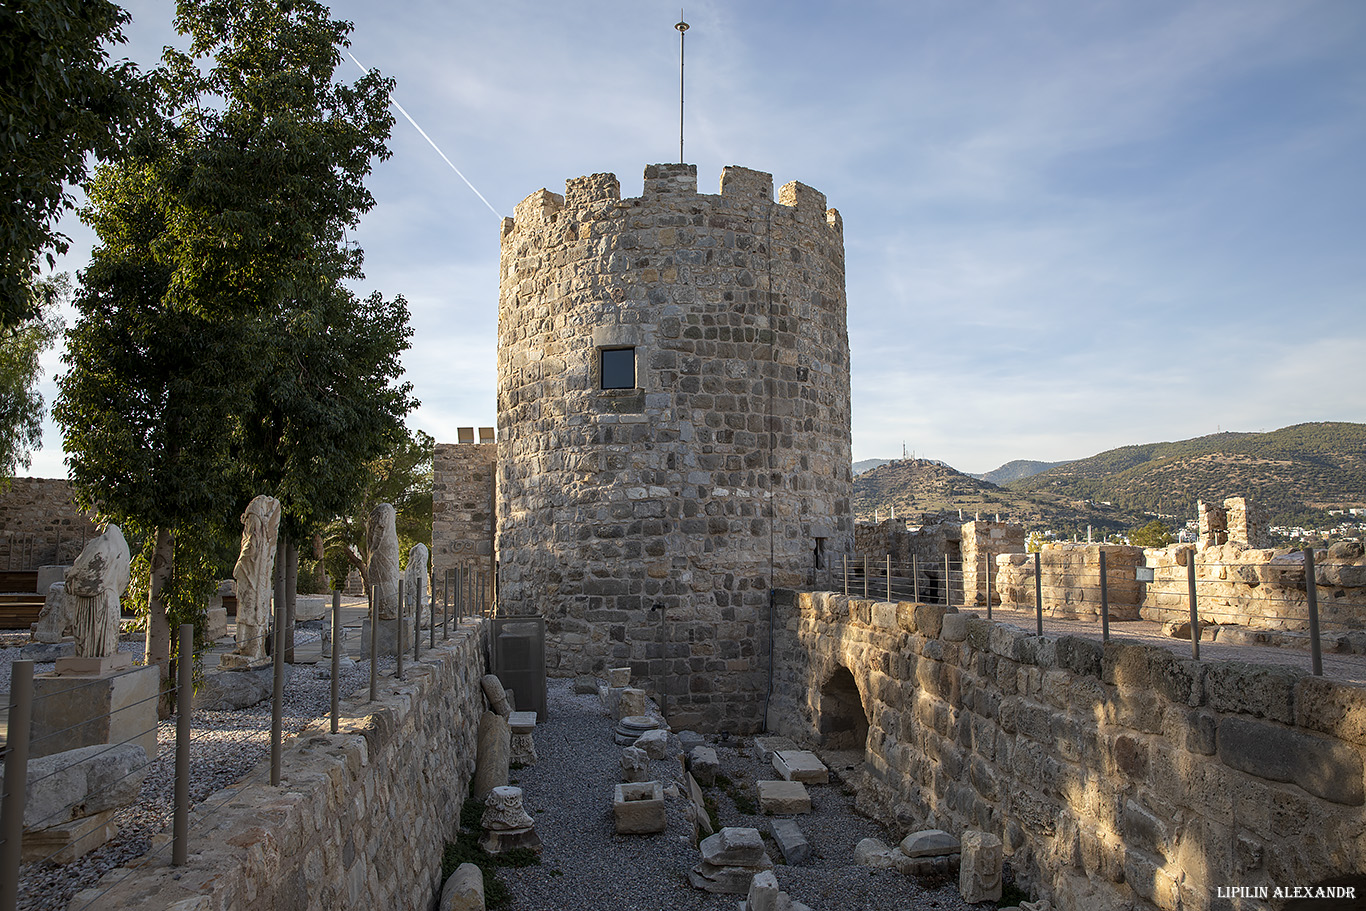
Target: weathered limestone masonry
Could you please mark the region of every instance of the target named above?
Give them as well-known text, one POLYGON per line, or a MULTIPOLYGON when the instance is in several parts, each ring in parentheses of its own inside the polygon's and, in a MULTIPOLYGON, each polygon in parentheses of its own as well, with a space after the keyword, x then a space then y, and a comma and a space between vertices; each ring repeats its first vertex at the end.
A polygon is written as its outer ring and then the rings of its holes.
MULTIPOLYGON (((1144 595, 1144 585, 1137 581, 1136 569, 1144 564, 1144 548, 1126 545, 1045 544, 1039 554, 1045 616, 1067 619, 1101 620, 1100 555, 1105 554, 1109 615, 1112 620, 1137 620, 1144 595)), ((1022 541, 1016 552, 997 556, 993 584, 1003 604, 1020 609, 1034 609, 1035 598, 1034 554, 1025 553, 1022 541)), ((1183 575, 1180 590, 1185 605, 1185 580, 1183 575)))
POLYGON ((405 668, 406 680, 382 679, 378 702, 366 704, 367 689, 343 703, 340 734, 331 735, 329 718, 321 718, 284 744, 281 787, 269 787, 269 761, 263 761, 247 778, 241 792, 210 794, 191 815, 189 861, 185 867, 169 867, 169 848, 144 865, 110 871, 96 888, 75 895, 69 908, 219 911, 265 911, 269 909, 406 909, 428 911, 439 893, 441 858, 446 841, 453 840, 474 767, 478 721, 485 705, 481 686, 487 633, 485 621, 465 620, 449 640, 405 668))
POLYGON ((694 165, 664 164, 647 167, 642 197, 621 200, 617 177, 602 173, 568 180, 564 197, 542 189, 523 200, 503 223, 498 352, 498 539, 500 612, 546 616, 551 674, 575 675, 627 664, 656 696, 675 726, 752 732, 762 724, 770 586, 802 586, 852 544, 849 371, 842 222, 820 192, 796 182, 782 186, 775 205, 771 175, 738 167, 723 169, 719 195, 698 194, 694 165))
POLYGON ((867 554, 872 574, 872 564, 890 554, 896 573, 911 565, 916 565, 921 600, 932 603, 944 603, 944 560, 946 555, 950 562, 950 593, 953 603, 962 603, 961 577, 958 573, 962 558, 961 540, 962 526, 959 521, 936 521, 920 526, 909 526, 903 519, 889 519, 876 523, 857 523, 855 531, 855 555, 850 559, 858 565, 867 554))
POLYGON ((45 564, 69 564, 79 555, 86 541, 100 533, 92 517, 75 506, 70 483, 64 479, 19 478, 12 479, 10 488, 0 496, 0 569, 34 569, 45 564))
MULTIPOLYGON (((1187 544, 1148 549, 1118 545, 1045 545, 1040 554, 1045 614, 1053 617, 1100 620, 1099 553, 1106 552, 1110 619, 1115 620, 1189 621, 1188 561, 1196 561, 1197 610, 1202 621, 1243 626, 1256 630, 1307 631, 1309 622, 1303 552, 1249 548, 1232 543, 1197 548, 1187 544), (1151 582, 1136 581, 1139 567, 1152 571, 1151 582)), ((1321 624, 1326 634, 1366 629, 1366 558, 1338 559, 1321 550, 1316 558, 1315 575, 1321 624)), ((1034 608, 1034 555, 1020 553, 997 556, 995 585, 1003 603, 1014 608, 1034 608)))
MULTIPOLYGON (((1198 611, 1201 621, 1246 626, 1253 629, 1307 631, 1309 627, 1304 553, 1266 548, 1250 549, 1231 543, 1198 550, 1186 545, 1145 551, 1146 566, 1153 571, 1153 581, 1144 585, 1140 614, 1145 619, 1161 622, 1189 619, 1187 562, 1195 559, 1198 611)), ((1316 553, 1315 576, 1321 625, 1325 633, 1366 629, 1366 559, 1330 559, 1326 550, 1316 553)))
POLYGON ((960 835, 970 828, 999 835, 1018 875, 1061 908, 1097 911, 1136 909, 1245 911, 1266 907, 1260 900, 1217 897, 1216 886, 1306 885, 1366 868, 1366 691, 1282 668, 1181 660, 1166 650, 1127 643, 1041 637, 937 606, 868 602, 825 593, 784 593, 779 600, 775 681, 769 729, 811 743, 835 728, 822 715, 849 710, 838 682, 852 677, 868 726, 866 758, 870 773, 860 792, 860 806, 902 831, 930 826, 960 835))
POLYGON ((1026 544, 1024 527, 1020 524, 980 519, 963 523, 961 527, 961 548, 963 583, 966 604, 985 605, 989 596, 996 603, 1000 603, 1000 597, 995 590, 995 586, 988 587, 988 572, 995 578, 995 560, 998 555, 1023 552, 1026 544), (989 570, 987 561, 991 561, 989 570))
POLYGON ((494 576, 496 447, 492 428, 480 428, 480 442, 475 442, 474 428, 458 428, 459 444, 436 444, 434 458, 432 575, 439 599, 445 595, 441 587, 448 571, 462 567, 484 574, 486 603, 492 603, 494 576))

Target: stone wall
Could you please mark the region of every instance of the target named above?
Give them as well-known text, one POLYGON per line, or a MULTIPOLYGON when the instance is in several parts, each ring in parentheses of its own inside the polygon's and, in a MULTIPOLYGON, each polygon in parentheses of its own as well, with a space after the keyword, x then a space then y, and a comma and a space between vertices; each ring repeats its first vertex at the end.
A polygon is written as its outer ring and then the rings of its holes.
POLYGON ((962 603, 961 548, 961 523, 957 521, 936 521, 917 526, 909 526, 905 520, 888 519, 878 523, 859 523, 855 530, 855 553, 851 559, 851 568, 860 573, 863 559, 867 557, 871 576, 876 576, 879 571, 874 567, 890 555, 897 572, 908 574, 911 566, 918 577, 914 584, 909 580, 896 582, 896 586, 913 590, 917 584, 923 601, 944 604, 945 556, 949 558, 949 590, 954 603, 962 603))
POLYGON ((468 620, 419 663, 405 665, 405 681, 381 678, 379 701, 367 704, 368 688, 343 701, 340 733, 331 735, 329 718, 320 718, 285 743, 280 788, 269 786, 269 760, 263 761, 242 783, 208 796, 192 811, 188 865, 170 867, 168 845, 151 862, 110 871, 96 888, 75 895, 69 908, 220 911, 266 911, 270 909, 392 909, 428 911, 438 895, 443 844, 454 838, 474 767, 478 721, 485 704, 479 680, 484 672, 487 630, 484 621, 468 620))
MULTIPOLYGON (((1111 620, 1145 619, 1163 623, 1189 621, 1188 562, 1195 560, 1198 614, 1203 622, 1268 630, 1307 631, 1309 618, 1303 551, 1248 549, 1235 544, 1205 546, 1175 545, 1165 548, 1143 548, 1115 545, 1048 544, 1039 554, 1043 578, 1044 614, 1055 618, 1100 620, 1099 553, 1106 552, 1109 608, 1111 620), (1151 578, 1145 581, 1137 579, 1140 568, 1151 578)), ((1366 629, 1366 558, 1355 556, 1340 557, 1317 551, 1315 573, 1320 623, 1325 633, 1366 629)), ((1004 605, 1020 609, 1034 609, 1034 555, 1021 553, 997 556, 995 586, 1004 605)))
POLYGON ((902 833, 924 827, 983 830, 1001 837, 1019 879, 1061 908, 1123 911, 1249 911, 1266 907, 1260 900, 1217 897, 1217 886, 1306 885, 1366 868, 1366 817, 1363 766, 1366 749, 1366 691, 1277 667, 1182 660, 1163 649, 1125 643, 1036 636, 936 606, 869 602, 828 594, 785 594, 778 602, 776 668, 768 728, 809 743, 841 738, 861 721, 866 727, 867 778, 859 805, 902 833))
POLYGON ((43 565, 73 563, 88 539, 99 535, 99 531, 93 516, 81 510, 75 505, 70 484, 67 480, 20 477, 12 480, 9 489, 0 493, 0 570, 31 570, 43 565))
POLYGON ((485 604, 493 604, 495 574, 494 570, 496 446, 491 428, 480 428, 482 442, 474 442, 474 428, 459 428, 459 444, 436 444, 434 457, 432 578, 439 598, 444 596, 444 582, 451 571, 452 586, 456 584, 453 571, 461 569, 473 574, 470 578, 483 581, 485 604))
POLYGON ((995 578, 995 563, 998 555, 1024 552, 1025 548, 1025 530, 1022 524, 985 520, 976 520, 963 523, 961 527, 962 586, 966 604, 985 605, 988 597, 992 597, 994 603, 1000 603, 1000 597, 989 583, 988 574, 995 578))
MULTIPOLYGON (((1112 620, 1133 620, 1139 618, 1146 589, 1137 579, 1136 568, 1144 565, 1144 548, 1126 545, 1045 544, 1038 555, 1042 582, 1044 614, 1050 617, 1101 621, 1100 554, 1105 553, 1109 615, 1112 620)), ((1035 554, 1018 552, 996 556, 995 586, 1002 604, 1018 609, 1035 609, 1035 554)))
MULTIPOLYGON (((1246 549, 1230 544, 1199 549, 1181 545, 1145 551, 1145 564, 1152 572, 1153 580, 1143 586, 1142 618, 1162 622, 1189 620, 1188 562, 1194 558, 1196 573, 1197 609, 1201 621, 1244 626, 1257 630, 1307 631, 1309 627, 1308 596, 1303 552, 1268 549, 1246 549)), ((1320 623, 1323 632, 1366 629, 1366 560, 1358 557, 1344 559, 1330 558, 1327 550, 1316 551, 1315 575, 1320 623)))
POLYGON ((542 189, 523 200, 503 223, 498 342, 498 540, 500 613, 545 616, 550 674, 573 675, 629 664, 679 727, 752 731, 761 724, 770 588, 807 585, 853 544, 849 361, 842 221, 818 191, 793 181, 774 194, 771 175, 738 167, 723 169, 719 195, 698 194, 695 165, 661 164, 646 168, 642 196, 622 200, 616 176, 600 173, 567 181, 564 196, 542 189), (621 358, 620 376, 602 364, 621 358))

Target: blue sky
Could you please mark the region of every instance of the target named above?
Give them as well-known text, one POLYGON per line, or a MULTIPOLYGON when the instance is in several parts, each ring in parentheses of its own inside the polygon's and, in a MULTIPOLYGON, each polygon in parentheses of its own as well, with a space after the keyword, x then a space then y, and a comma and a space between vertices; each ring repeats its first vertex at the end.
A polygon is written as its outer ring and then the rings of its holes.
MULTIPOLYGON (((685 158, 698 166, 700 187, 714 193, 723 166, 740 164, 817 187, 843 215, 846 241, 855 459, 899 456, 903 448, 978 473, 1017 457, 1061 461, 1129 444, 1324 420, 1366 421, 1366 4, 1353 0, 853 2, 753 2, 689 3, 685 158)), ((356 23, 351 50, 362 62, 397 78, 396 98, 502 215, 541 186, 561 193, 566 177, 615 171, 625 196, 639 194, 644 165, 677 158, 678 6, 649 0, 470 3, 335 2, 333 13, 356 23)), ((422 405, 409 421, 446 442, 460 426, 494 424, 498 220, 400 116, 391 143, 393 158, 377 165, 369 184, 378 202, 355 236, 366 251, 367 291, 408 298, 416 335, 404 363, 422 405)), ((168 0, 137 0, 123 55, 151 65, 174 36, 168 0)), ((59 434, 51 427, 29 473, 64 476, 59 434)), ((74 249, 62 267, 79 269, 94 238, 69 220, 74 249)))

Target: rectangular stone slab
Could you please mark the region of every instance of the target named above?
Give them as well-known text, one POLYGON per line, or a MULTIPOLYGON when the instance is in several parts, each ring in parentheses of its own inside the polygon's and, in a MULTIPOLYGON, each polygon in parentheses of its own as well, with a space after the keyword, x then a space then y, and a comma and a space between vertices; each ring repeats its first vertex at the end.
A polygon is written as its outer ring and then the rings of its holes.
POLYGON ((782 750, 797 750, 797 745, 787 737, 777 736, 756 736, 753 741, 753 751, 755 758, 763 762, 769 762, 774 752, 782 750))
POLYGON ((771 824, 771 830, 786 863, 790 865, 801 865, 811 858, 813 849, 796 821, 792 819, 774 819, 771 824))
POLYGON ((799 781, 757 781, 758 796, 761 809, 765 814, 784 816, 810 813, 812 809, 810 797, 804 784, 799 781))
POLYGON ((829 773, 827 768, 815 754, 809 751, 789 750, 774 751, 772 762, 774 769, 784 780, 799 781, 808 784, 827 784, 829 780, 829 773))
POLYGON ((512 711, 507 718, 512 733, 532 733, 536 725, 537 712, 531 711, 512 711))

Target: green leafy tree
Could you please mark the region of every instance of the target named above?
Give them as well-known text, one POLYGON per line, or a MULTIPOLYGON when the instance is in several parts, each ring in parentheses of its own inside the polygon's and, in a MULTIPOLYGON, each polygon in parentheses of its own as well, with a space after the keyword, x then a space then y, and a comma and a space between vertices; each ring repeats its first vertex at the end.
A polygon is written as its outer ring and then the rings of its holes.
POLYGON ((36 386, 42 377, 40 355, 54 344, 62 329, 62 322, 56 311, 60 299, 69 293, 70 279, 64 274, 36 283, 32 295, 38 302, 38 314, 14 326, 0 329, 0 476, 7 480, 21 467, 29 466, 31 453, 41 443, 41 422, 44 411, 44 401, 36 386))
POLYGON ((67 188, 85 178, 87 152, 106 158, 114 154, 144 108, 146 85, 131 62, 110 63, 108 46, 124 42, 121 27, 130 19, 126 12, 107 0, 5 0, 0 9, 0 124, 0 288, 0 329, 39 317, 41 300, 33 295, 39 260, 45 252, 50 266, 55 253, 66 253, 70 241, 53 227, 58 217, 74 205, 67 188))
POLYGON ((410 402, 408 386, 397 385, 398 357, 408 338, 406 305, 373 297, 359 305, 341 283, 361 276, 361 253, 344 238, 374 201, 362 183, 375 157, 387 156, 389 81, 370 73, 350 87, 332 81, 351 24, 333 20, 318 2, 180 0, 175 24, 191 40, 188 54, 169 49, 157 82, 166 119, 151 126, 127 160, 101 169, 93 183, 87 217, 102 241, 85 275, 56 414, 68 434, 72 478, 82 496, 106 513, 152 531, 148 592, 148 659, 165 665, 169 654, 168 587, 175 578, 176 536, 216 524, 235 529, 237 515, 251 494, 271 491, 287 501, 295 530, 328 515, 326 497, 359 492, 360 464, 383 448, 410 402))
POLYGON ((165 254, 172 244, 173 201, 158 178, 157 162, 131 162, 101 167, 89 190, 90 206, 84 215, 100 237, 74 302, 79 317, 69 331, 54 416, 64 430, 70 479, 83 504, 116 522, 144 533, 151 542, 146 655, 165 669, 170 658, 170 630, 167 606, 178 532, 232 521, 237 511, 235 466, 229 457, 229 440, 236 417, 250 402, 250 388, 231 353, 257 329, 250 320, 186 305, 169 292, 177 269, 165 254))
POLYGON ((366 528, 369 513, 378 505, 386 502, 395 506, 401 560, 406 561, 408 551, 417 543, 432 547, 434 438, 419 429, 405 434, 387 454, 369 463, 363 492, 352 511, 333 520, 326 528, 325 564, 334 587, 340 589, 350 570, 355 569, 368 586, 366 528))
POLYGON ((1171 529, 1160 520, 1155 519, 1142 527, 1133 529, 1129 534, 1129 543, 1134 546, 1161 548, 1172 543, 1174 539, 1171 529))

